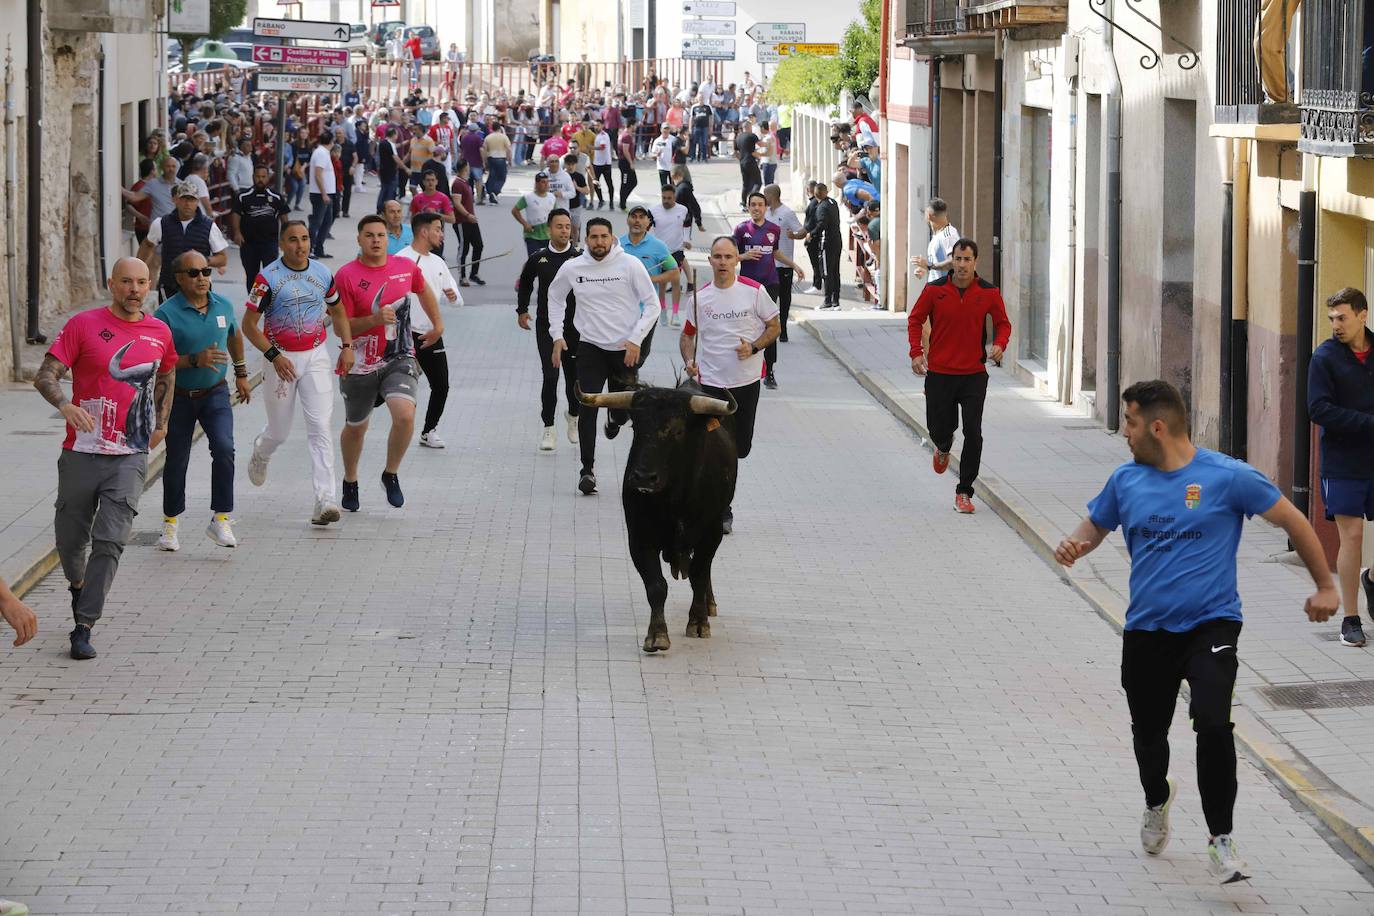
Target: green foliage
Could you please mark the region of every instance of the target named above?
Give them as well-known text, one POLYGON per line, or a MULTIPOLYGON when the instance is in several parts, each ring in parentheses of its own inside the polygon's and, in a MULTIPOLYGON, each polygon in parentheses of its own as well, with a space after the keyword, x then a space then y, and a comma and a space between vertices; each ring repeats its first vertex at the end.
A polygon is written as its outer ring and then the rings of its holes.
MULTIPOLYGON (((225 33, 243 23, 246 17, 248 0, 210 0, 210 30, 207 36, 211 39, 221 38, 225 33)), ((175 34, 170 37, 180 40, 184 56, 197 39, 205 36, 193 34, 175 34)))
POLYGON ((809 55, 788 56, 779 63, 770 82, 769 94, 775 101, 784 104, 807 104, 829 107, 835 105, 842 88, 857 94, 868 94, 877 75, 881 34, 881 0, 860 0, 860 17, 845 29, 838 57, 826 58, 809 55))

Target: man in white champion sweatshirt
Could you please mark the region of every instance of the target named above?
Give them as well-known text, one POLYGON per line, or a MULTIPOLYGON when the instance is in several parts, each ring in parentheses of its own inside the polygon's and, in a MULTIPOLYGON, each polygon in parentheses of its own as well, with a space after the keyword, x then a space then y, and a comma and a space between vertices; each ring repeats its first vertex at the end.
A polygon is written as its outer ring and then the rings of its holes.
MULTIPOLYGON (((549 334, 553 338, 552 365, 558 367, 565 347, 564 326, 567 296, 576 295, 575 327, 581 339, 577 351, 577 376, 582 392, 589 394, 602 392, 609 382, 609 391, 625 391, 637 384, 637 370, 648 355, 650 336, 661 312, 656 290, 642 262, 619 248, 609 221, 597 216, 586 223, 586 251, 562 265, 549 288, 549 334)), ((594 472, 597 408, 583 406, 579 416, 579 434, 582 465, 578 488, 585 496, 597 492, 594 472)), ((607 439, 614 439, 628 418, 624 411, 609 410, 605 431, 607 439)))

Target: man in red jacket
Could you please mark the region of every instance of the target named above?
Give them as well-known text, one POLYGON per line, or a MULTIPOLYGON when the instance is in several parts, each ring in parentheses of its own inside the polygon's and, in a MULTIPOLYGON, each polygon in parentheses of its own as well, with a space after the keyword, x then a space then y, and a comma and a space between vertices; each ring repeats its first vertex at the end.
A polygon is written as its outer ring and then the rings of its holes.
POLYGON ((925 378, 927 426, 936 449, 932 466, 939 475, 947 470, 955 432, 962 412, 964 439, 954 509, 966 515, 975 512, 972 500, 982 452, 982 417, 988 382, 986 362, 989 357, 999 364, 1011 336, 1011 327, 999 289, 977 276, 978 245, 963 237, 953 245, 951 274, 926 284, 908 318, 912 372, 925 378), (988 315, 992 318, 995 336, 991 348, 987 347, 985 326, 988 315), (923 353, 922 334, 928 318, 931 326, 929 354, 923 353))

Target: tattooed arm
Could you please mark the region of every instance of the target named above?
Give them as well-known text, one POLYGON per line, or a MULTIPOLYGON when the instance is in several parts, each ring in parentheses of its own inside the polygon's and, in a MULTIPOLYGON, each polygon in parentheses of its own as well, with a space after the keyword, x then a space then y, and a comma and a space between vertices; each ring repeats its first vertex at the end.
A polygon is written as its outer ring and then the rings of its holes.
POLYGON ((157 374, 154 389, 154 403, 155 427, 149 439, 149 447, 150 451, 163 441, 167 432, 167 426, 173 400, 175 372, 175 366, 169 372, 157 374))
POLYGON ((34 381, 34 387, 46 400, 60 412, 68 424, 80 432, 89 432, 95 429, 95 420, 84 410, 70 402, 62 388, 61 381, 68 371, 68 367, 51 354, 46 354, 34 381))

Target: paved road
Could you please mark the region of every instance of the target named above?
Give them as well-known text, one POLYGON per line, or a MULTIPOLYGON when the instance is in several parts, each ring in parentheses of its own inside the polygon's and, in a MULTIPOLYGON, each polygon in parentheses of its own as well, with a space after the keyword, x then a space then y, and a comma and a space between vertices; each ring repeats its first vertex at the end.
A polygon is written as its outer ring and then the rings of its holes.
MULTIPOLYGON (((158 488, 150 493, 97 640, 101 658, 80 664, 64 660, 60 584, 49 580, 31 595, 46 627, 33 652, 6 652, 0 672, 0 745, 7 753, 0 894, 29 900, 35 913, 378 912, 822 914, 843 913, 1371 913, 1374 889, 1268 781, 1243 762, 1237 835, 1258 876, 1249 886, 1218 888, 1208 877, 1185 715, 1176 724, 1176 772, 1182 787, 1174 844, 1161 859, 1146 859, 1136 841, 1139 807, 1123 699, 1116 684, 1117 638, 991 512, 960 518, 909 435, 803 333, 783 348, 784 388, 764 398, 754 454, 743 464, 735 534, 723 545, 715 581, 721 609, 708 642, 683 638, 689 590, 674 582, 668 603, 673 650, 649 657, 638 649, 648 617, 642 588, 627 557, 616 482, 629 437, 599 446, 602 495, 577 497, 574 450, 538 455, 537 374, 532 336, 516 329, 507 295, 494 283, 448 321, 456 390, 442 428, 450 449, 411 453, 403 469, 407 508, 387 509, 378 483, 383 439, 374 434, 363 459, 363 511, 326 530, 311 529, 304 441, 298 437, 277 453, 266 488, 240 487, 238 550, 215 549, 188 521, 180 554, 154 551, 158 488)), ((200 445, 191 477, 192 506, 208 504, 208 458, 200 445)), ((669 346, 658 345, 646 377, 670 380, 669 346)), ((237 434, 245 443, 262 421, 253 407, 238 413, 237 434)))

